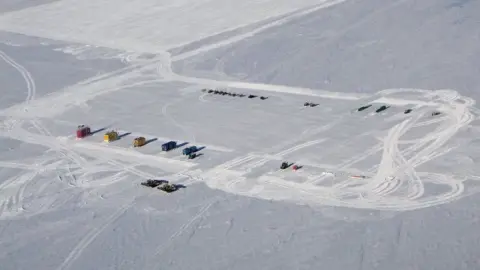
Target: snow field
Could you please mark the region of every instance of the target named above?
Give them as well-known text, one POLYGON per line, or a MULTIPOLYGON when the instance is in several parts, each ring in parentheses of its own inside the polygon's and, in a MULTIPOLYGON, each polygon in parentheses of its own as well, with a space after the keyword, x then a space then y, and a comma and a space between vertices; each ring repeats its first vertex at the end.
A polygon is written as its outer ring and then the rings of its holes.
POLYGON ((344 0, 325 0, 319 1, 311 0, 289 1, 285 0, 277 1, 236 1, 232 0, 224 1, 211 1, 207 0, 199 1, 192 5, 191 1, 184 0, 160 4, 156 1, 150 0, 140 2, 103 0, 91 3, 66 0, 24 9, 19 11, 3 14, 0 18, 0 29, 13 32, 52 39, 141 52, 158 52, 168 50, 224 32, 271 18, 299 11, 303 14, 346 1, 344 0), (116 12, 111 12, 111 4, 117 6, 116 12), (188 21, 184 19, 188 13, 188 21), (59 25, 59 21, 65 22, 59 25))
MULTIPOLYGON (((66 0, 0 15, 0 30, 58 39, 52 42, 0 32, 0 39, 16 48, 2 46, 0 65, 9 71, 3 74, 10 84, 2 85, 16 97, 0 104, 0 225, 2 266, 6 269, 276 269, 349 269, 362 268, 403 269, 434 269, 475 268, 477 247, 476 220, 478 187, 478 110, 472 97, 476 87, 474 58, 469 45, 475 43, 472 1, 453 4, 434 1, 369 1, 237 2, 200 1, 186 6, 184 0, 169 4, 148 2, 108 1, 81 4, 66 0), (180 154, 181 149, 166 153, 160 151, 160 144, 169 140, 204 147, 198 159, 188 160, 180 154), (146 178, 164 179, 187 186, 171 195, 138 185, 146 178), (264 100, 212 95, 199 91, 205 87, 269 97, 264 100), (88 124, 98 133, 79 141, 73 137, 78 124, 88 124), (108 144, 102 142, 103 133, 112 128, 127 136, 108 144), (101 74, 107 59, 127 67, 101 74), (132 139, 141 135, 152 141, 144 147, 132 148, 132 139), (304 166, 299 170, 278 170, 284 160, 304 166), (55 58, 59 51, 71 55, 67 65, 55 58), (312 12, 345 2, 345 4, 313 15, 312 12), (321 104, 313 108, 302 106, 307 100, 321 104), (373 113, 381 104, 390 106, 385 112, 373 113), (361 113, 354 109, 366 104, 374 105, 361 113), (61 40, 85 43, 61 45, 61 40), (113 14, 108 4, 118 6, 113 14), (403 113, 406 108, 414 109, 409 115, 403 113), (56 92, 44 97, 42 91, 56 92), (432 117, 432 110, 442 113, 432 117)), ((0 5, 0 9, 19 9, 31 0, 0 5)))

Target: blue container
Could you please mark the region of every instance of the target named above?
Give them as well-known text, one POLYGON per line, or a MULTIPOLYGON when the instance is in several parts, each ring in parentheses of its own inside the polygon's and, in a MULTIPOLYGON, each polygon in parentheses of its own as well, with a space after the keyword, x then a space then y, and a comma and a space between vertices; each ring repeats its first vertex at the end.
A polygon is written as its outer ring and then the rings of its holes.
POLYGON ((174 141, 170 141, 168 142, 163 144, 162 147, 162 151, 169 151, 175 148, 176 148, 176 142, 174 141))

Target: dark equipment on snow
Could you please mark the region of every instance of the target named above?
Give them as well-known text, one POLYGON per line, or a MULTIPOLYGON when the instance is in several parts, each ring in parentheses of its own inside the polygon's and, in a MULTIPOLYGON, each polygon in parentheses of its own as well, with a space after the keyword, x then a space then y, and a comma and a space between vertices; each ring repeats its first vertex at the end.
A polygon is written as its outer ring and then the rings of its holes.
POLYGON ((359 108, 358 107, 358 111, 362 111, 372 106, 371 104, 363 106, 359 108))
POLYGON ((285 169, 289 167, 289 164, 286 162, 282 162, 281 167, 280 165, 280 169, 285 169))
POLYGON ((153 188, 160 186, 162 184, 167 183, 167 181, 163 180, 154 180, 150 179, 146 181, 141 183, 141 185, 153 188))
POLYGON ((188 155, 188 159, 193 159, 197 157, 197 154, 196 153, 192 153, 188 155))
POLYGON ((255 95, 249 95, 248 98, 254 98, 258 96, 255 95))
POLYGON ((388 106, 382 105, 381 107, 376 110, 376 114, 377 113, 381 112, 389 108, 388 106))
POLYGON ((208 94, 209 93, 215 92, 212 90, 208 90, 208 94))
POLYGON ((165 183, 161 185, 158 188, 158 189, 168 193, 174 192, 174 191, 178 190, 178 187, 176 185, 168 183, 165 183))
POLYGON ((189 155, 196 152, 198 150, 196 146, 190 146, 192 147, 188 147, 184 149, 183 149, 182 153, 184 154, 182 155, 189 155))
POLYGON ((306 102, 305 101, 304 106, 310 106, 310 103, 308 102, 306 102))
POLYGON ((433 111, 432 116, 440 115, 442 113, 438 112, 434 112, 433 111))
POLYGON ((162 151, 169 151, 176 148, 177 145, 175 141, 169 141, 171 142, 164 143, 162 146, 162 151))
POLYGON ((269 98, 267 97, 261 96, 260 98, 261 100, 265 100, 269 98))
POLYGON ((413 110, 411 109, 406 109, 404 112, 404 114, 408 114, 413 110))
POLYGON ((319 105, 319 104, 314 103, 310 103, 310 107, 315 107, 319 105))

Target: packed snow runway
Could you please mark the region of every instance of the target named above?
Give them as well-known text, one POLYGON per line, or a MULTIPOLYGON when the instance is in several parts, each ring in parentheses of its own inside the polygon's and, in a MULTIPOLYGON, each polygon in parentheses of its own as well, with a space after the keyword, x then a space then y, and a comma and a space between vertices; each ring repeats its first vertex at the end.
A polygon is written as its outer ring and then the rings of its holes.
MULTIPOLYGON (((400 254, 402 245, 410 250, 409 241, 432 230, 427 214, 434 213, 441 218, 455 216, 455 222, 473 218, 454 205, 470 199, 480 191, 478 161, 479 111, 474 97, 450 85, 428 88, 416 83, 393 83, 381 74, 375 75, 388 86, 369 91, 375 84, 341 87, 334 81, 354 75, 346 73, 358 55, 368 55, 368 47, 388 43, 387 38, 366 40, 362 26, 375 33, 368 21, 390 23, 389 11, 406 9, 411 1, 386 2, 371 0, 369 5, 347 0, 257 1, 180 1, 159 4, 154 1, 110 1, 82 2, 46 0, 28 8, 9 6, 0 18, 0 65, 5 79, 4 92, 16 97, 0 103, 0 238, 0 261, 8 269, 193 269, 338 269, 391 267, 391 255, 381 264, 377 263, 386 253, 400 254), (165 180, 179 188, 171 194, 139 184, 148 179, 165 180), (310 40, 314 44, 310 53, 312 65, 295 63, 303 53, 301 40, 310 40), (77 138, 78 125, 88 125, 93 133, 83 138, 77 138), (119 138, 105 143, 107 131, 116 131, 119 138), (194 157, 181 152, 192 145, 198 149, 194 157), (349 32, 363 37, 350 47, 349 32), (173 140, 178 145, 167 152, 161 147, 173 140), (134 139, 142 137, 147 141, 140 147, 134 147, 134 139), (320 83, 302 83, 309 73, 320 83), (347 60, 337 65, 333 54, 341 54, 347 60), (288 36, 280 35, 283 28, 296 27, 288 36), (16 254, 32 254, 28 260, 10 257, 16 254), (264 53, 253 49, 266 43, 270 46, 264 53), (406 228, 424 228, 417 234, 406 228), (322 51, 332 45, 332 54, 322 51), (32 50, 42 50, 40 54, 28 54, 32 50), (392 226, 377 223, 394 221, 392 226), (119 8, 111 13, 113 3, 119 8)), ((370 69, 392 69, 395 75, 403 68, 384 60, 399 52, 387 47, 370 69)), ((430 6, 423 2, 414 7, 430 11, 430 6)), ((363 65, 357 77, 368 73, 363 65)), ((423 79, 429 74, 417 73, 423 79)))

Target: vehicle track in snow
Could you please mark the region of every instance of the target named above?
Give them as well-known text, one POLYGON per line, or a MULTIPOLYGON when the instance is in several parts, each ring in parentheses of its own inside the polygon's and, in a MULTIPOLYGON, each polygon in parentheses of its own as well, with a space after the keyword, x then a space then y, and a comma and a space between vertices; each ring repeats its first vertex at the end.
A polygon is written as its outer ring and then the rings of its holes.
MULTIPOLYGON (((373 174, 373 178, 359 180, 355 183, 345 180, 333 186, 312 186, 312 184, 318 182, 319 178, 314 178, 306 183, 298 183, 287 181, 278 176, 262 176, 257 179, 244 178, 229 169, 256 158, 254 153, 226 163, 226 166, 218 168, 206 177, 208 186, 229 192, 249 196, 277 200, 289 200, 314 204, 398 211, 404 211, 418 209, 446 203, 461 197, 465 189, 463 183, 446 175, 423 172, 416 172, 416 167, 448 152, 453 148, 446 147, 449 140, 463 128, 469 125, 477 116, 473 115, 469 108, 474 104, 470 99, 455 95, 448 95, 457 97, 457 99, 437 99, 438 105, 446 116, 439 119, 423 120, 427 111, 420 108, 412 115, 390 129, 388 135, 379 143, 365 152, 344 161, 336 167, 333 171, 345 170, 371 154, 383 150, 383 154, 379 165, 369 168, 368 173, 373 174), (413 128, 437 124, 441 124, 422 137, 408 141, 411 145, 403 150, 398 149, 403 136, 413 128), (427 193, 426 187, 429 183, 447 186, 451 189, 440 194, 427 193)), ((257 160, 249 164, 263 164, 257 160)), ((428 91, 418 91, 426 96, 428 91)), ((288 153, 289 149, 283 152, 288 153)))
POLYGON ((134 204, 135 200, 132 200, 130 203, 126 204, 113 213, 112 215, 102 221, 101 224, 94 226, 77 244, 71 251, 59 267, 57 267, 57 270, 65 270, 70 268, 77 259, 81 256, 83 252, 90 244, 94 242, 96 238, 112 224, 123 216, 134 204))
POLYGON ((205 203, 200 210, 185 223, 174 233, 170 237, 165 243, 157 247, 153 255, 147 263, 148 269, 161 269, 161 266, 164 261, 162 260, 161 256, 173 245, 175 240, 183 234, 189 229, 196 223, 200 220, 204 218, 204 216, 209 212, 207 211, 223 197, 221 196, 216 196, 205 203))

